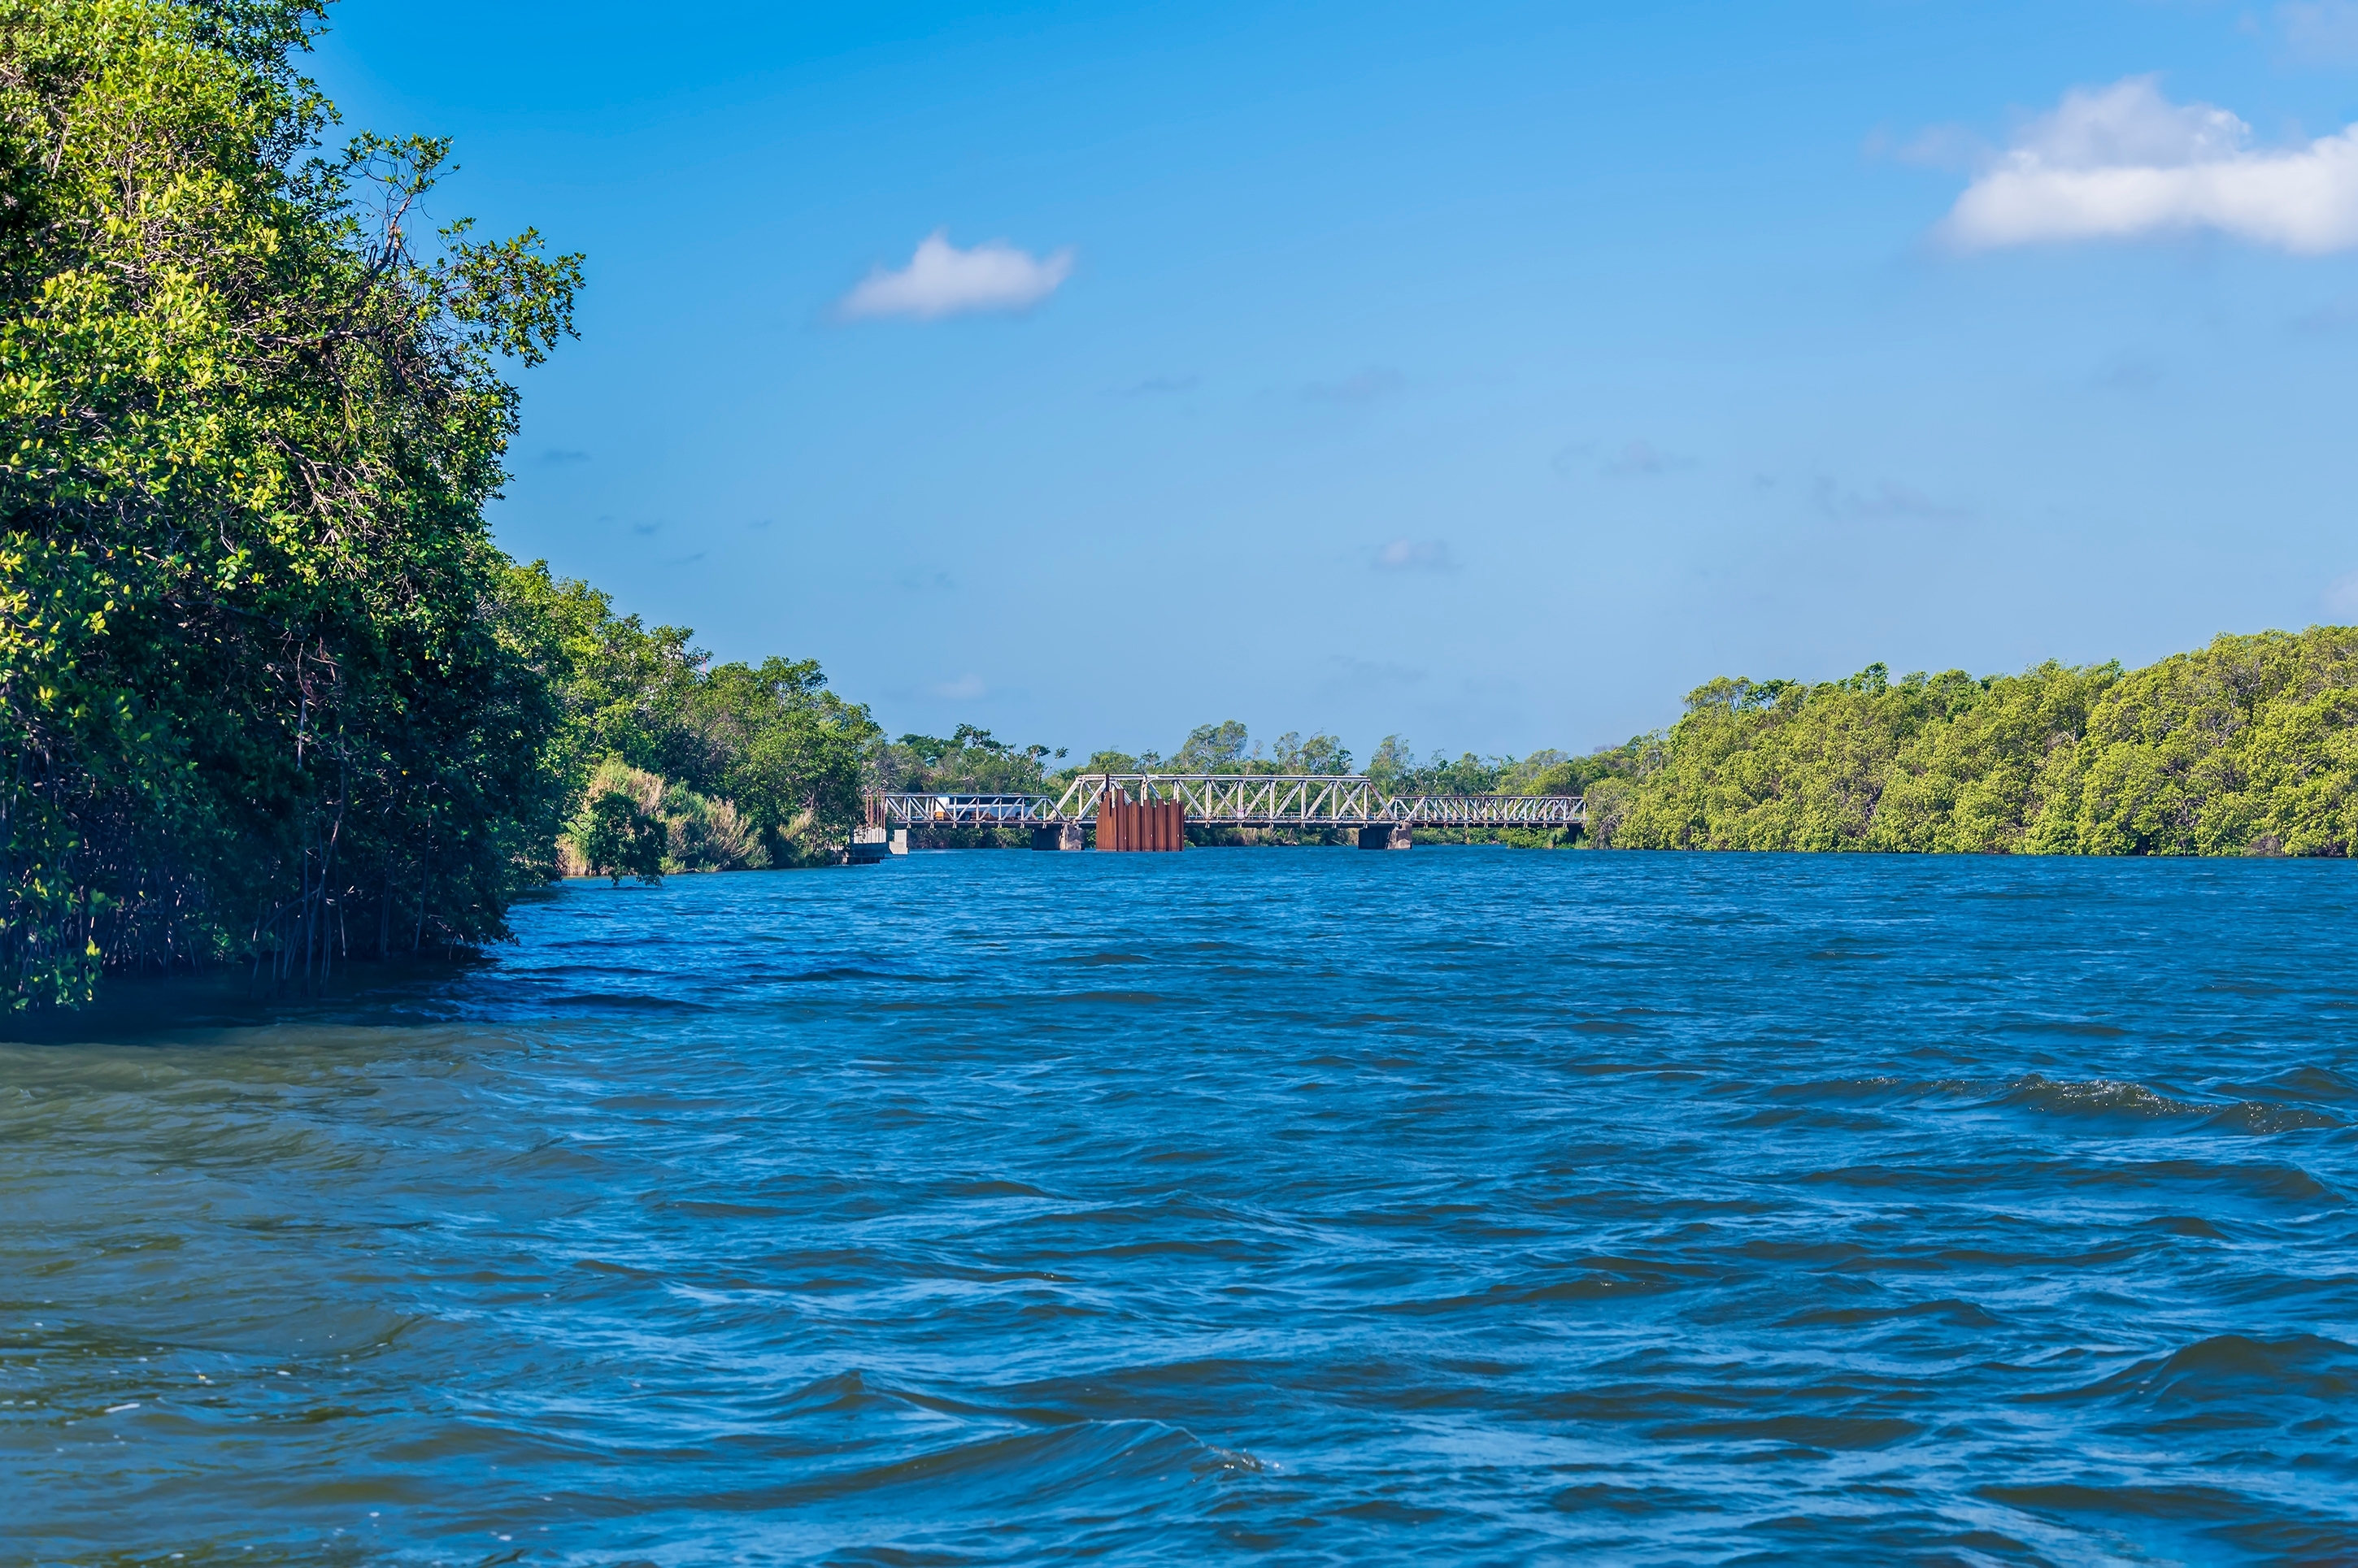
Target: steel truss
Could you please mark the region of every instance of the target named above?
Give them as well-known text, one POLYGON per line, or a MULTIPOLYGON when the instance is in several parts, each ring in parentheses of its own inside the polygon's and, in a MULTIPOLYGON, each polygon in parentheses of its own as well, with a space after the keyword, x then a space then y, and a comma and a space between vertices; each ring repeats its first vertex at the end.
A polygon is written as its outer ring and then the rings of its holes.
POLYGON ((1575 826, 1585 821, 1584 797, 1486 795, 1390 796, 1366 775, 1170 774, 1082 774, 1069 783, 1061 796, 897 793, 876 797, 889 821, 903 826, 1033 827, 1093 823, 1107 795, 1134 803, 1180 802, 1188 825, 1249 827, 1360 827, 1379 826, 1553 828, 1575 826))

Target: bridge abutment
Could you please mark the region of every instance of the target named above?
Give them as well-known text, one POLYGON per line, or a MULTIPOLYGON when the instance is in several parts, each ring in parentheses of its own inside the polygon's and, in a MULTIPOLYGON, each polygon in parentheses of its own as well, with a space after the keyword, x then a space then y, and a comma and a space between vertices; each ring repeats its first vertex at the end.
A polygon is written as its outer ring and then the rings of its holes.
POLYGON ((1034 850, 1052 851, 1078 851, 1087 848, 1083 824, 1072 822, 1033 827, 1031 836, 1031 846, 1034 850))
POLYGON ((1403 823, 1362 827, 1357 829, 1357 847, 1363 849, 1407 849, 1412 847, 1412 830, 1403 823))

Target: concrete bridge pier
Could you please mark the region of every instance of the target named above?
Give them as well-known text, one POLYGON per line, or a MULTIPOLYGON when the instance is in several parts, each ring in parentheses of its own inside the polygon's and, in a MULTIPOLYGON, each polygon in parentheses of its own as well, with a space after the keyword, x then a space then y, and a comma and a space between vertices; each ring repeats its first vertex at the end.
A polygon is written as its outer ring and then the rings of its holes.
POLYGON ((1087 848, 1084 826, 1076 822, 1033 827, 1031 834, 1032 847, 1034 850, 1057 851, 1078 851, 1087 848))
POLYGON ((1407 849, 1412 848, 1412 837, 1408 825, 1395 824, 1361 827, 1357 831, 1357 846, 1363 849, 1407 849))

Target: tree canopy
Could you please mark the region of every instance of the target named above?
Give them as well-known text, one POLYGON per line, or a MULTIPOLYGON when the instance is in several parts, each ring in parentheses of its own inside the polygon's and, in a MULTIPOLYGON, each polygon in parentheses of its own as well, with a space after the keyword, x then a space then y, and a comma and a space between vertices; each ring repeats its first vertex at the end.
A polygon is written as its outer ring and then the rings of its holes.
MULTIPOLYGON (((1 784, 0 967, 17 998, 79 999, 101 966, 200 959, 253 943, 307 966, 324 949, 331 883, 362 887, 380 946, 395 921, 444 941, 498 935, 512 860, 559 805, 540 767, 549 693, 527 673, 528 633, 513 624, 481 516, 516 416, 498 361, 536 362, 569 331, 579 258, 547 255, 535 234, 478 241, 463 222, 420 234, 412 217, 448 158, 444 142, 362 135, 331 155, 317 150, 333 111, 289 66, 321 16, 308 0, 7 0, 0 7, 0 419, 9 438, 0 477, 0 700, 17 736, 1 784)), ((350 898, 336 912, 339 941, 362 913, 350 898)))
POLYGON ((2048 662, 2017 676, 1909 675, 1895 682, 1879 664, 1835 683, 1718 679, 1689 694, 1685 715, 1667 733, 1640 738, 1604 756, 1606 781, 1590 788, 1590 832, 1600 842, 1620 847, 2183 855, 2253 852, 2344 856, 2358 843, 2358 628, 2316 628, 2216 638, 2209 646, 2125 674, 2117 664, 2073 667, 2048 662))
POLYGON ((0 0, 0 713, 10 741, 0 782, 0 983, 15 1006, 87 1000, 102 971, 248 959, 275 977, 308 976, 332 959, 499 939, 513 893, 558 867, 558 837, 609 757, 661 773, 711 844, 752 839, 773 861, 815 857, 857 816, 860 761, 874 727, 806 661, 711 666, 682 631, 617 617, 597 591, 505 560, 484 525, 518 417, 506 365, 536 363, 571 332, 581 257, 549 254, 535 232, 483 240, 464 221, 431 229, 417 217, 450 155, 445 141, 361 135, 330 147, 335 110, 294 67, 323 20, 316 0, 0 0))

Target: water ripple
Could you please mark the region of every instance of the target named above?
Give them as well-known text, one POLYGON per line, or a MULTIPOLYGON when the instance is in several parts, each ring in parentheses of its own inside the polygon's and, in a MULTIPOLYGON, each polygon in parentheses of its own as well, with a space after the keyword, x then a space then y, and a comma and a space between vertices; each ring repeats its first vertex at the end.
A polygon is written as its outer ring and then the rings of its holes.
POLYGON ((523 911, 521 944, 486 964, 416 970, 304 1008, 261 1009, 229 987, 148 988, 0 1057, 0 1561, 974 1563, 1050 1560, 1520 1561, 2324 1562, 2358 1560, 2357 882, 2343 865, 1544 854, 1466 850, 920 856, 870 871, 679 879, 654 891, 575 883, 523 911))

